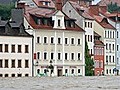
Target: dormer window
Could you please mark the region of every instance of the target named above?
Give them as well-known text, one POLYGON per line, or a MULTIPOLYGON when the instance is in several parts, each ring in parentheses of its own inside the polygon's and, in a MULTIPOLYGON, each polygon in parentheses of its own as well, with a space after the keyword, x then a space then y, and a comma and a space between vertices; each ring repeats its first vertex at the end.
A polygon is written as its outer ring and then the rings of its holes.
POLYGON ((60 19, 58 19, 58 26, 60 26, 60 19))
POLYGON ((43 2, 43 5, 49 6, 49 2, 43 2))

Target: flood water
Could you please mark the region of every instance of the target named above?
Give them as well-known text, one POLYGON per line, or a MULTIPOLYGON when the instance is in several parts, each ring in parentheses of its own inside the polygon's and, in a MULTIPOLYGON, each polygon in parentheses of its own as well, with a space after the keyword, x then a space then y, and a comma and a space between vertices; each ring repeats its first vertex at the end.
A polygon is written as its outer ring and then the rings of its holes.
POLYGON ((27 77, 19 78, 21 77, 17 78, 0 78, 0 90, 120 90, 120 76, 95 76, 93 77, 27 77))

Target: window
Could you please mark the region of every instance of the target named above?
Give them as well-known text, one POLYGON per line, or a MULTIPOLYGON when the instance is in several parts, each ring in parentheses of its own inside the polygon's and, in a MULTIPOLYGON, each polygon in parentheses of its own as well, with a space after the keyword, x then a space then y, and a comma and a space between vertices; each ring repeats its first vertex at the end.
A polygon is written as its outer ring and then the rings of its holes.
POLYGON ((44 37, 44 44, 48 43, 47 42, 47 37, 44 37))
POLYGON ((119 32, 117 30, 117 39, 119 36, 119 32))
POLYGON ((74 74, 74 70, 73 68, 71 74, 74 74))
POLYGON ((4 51, 3 50, 2 47, 3 49, 3 45, 1 44, 0 44, 0 52, 4 51))
POLYGON ((58 60, 62 59, 61 58, 61 53, 58 53, 58 60))
POLYGON ((108 74, 108 68, 106 71, 106 74, 108 74))
POLYGON ((108 63, 108 56, 106 56, 106 63, 108 63))
POLYGON ((8 59, 5 59, 5 68, 8 68, 8 59))
POLYGON ((29 45, 25 45, 25 53, 28 53, 29 51, 29 45))
POLYGON ((3 74, 0 74, 0 77, 3 77, 3 74))
POLYGON ((37 43, 40 43, 40 37, 37 37, 37 43))
POLYGON ((91 21, 90 26, 92 29, 92 23, 91 21))
POLYGON ((21 45, 18 45, 18 53, 21 53, 21 45))
POLYGON ((109 71, 110 75, 111 73, 111 68, 109 71))
POLYGON ((51 60, 55 59, 54 58, 54 53, 51 53, 51 60))
POLYGON ((11 48, 11 52, 14 53, 15 53, 15 45, 12 45, 11 48))
POLYGON ((58 26, 60 26, 60 19, 58 19, 58 26))
POLYGON ((61 38, 58 38, 58 44, 61 44, 61 38))
POLYGON ((28 77, 29 75, 30 74, 25 74, 25 77, 28 77))
POLYGON ((25 60, 25 68, 29 68, 29 60, 25 60))
POLYGON ((40 52, 37 52, 37 59, 40 59, 40 52))
POLYGON ((48 59, 47 58, 47 52, 44 52, 44 60, 48 59))
POLYGON ((114 55, 113 57, 113 64, 115 62, 114 55))
POLYGON ((108 44, 106 42, 106 50, 108 50, 108 44))
POLYGON ((47 69, 44 69, 44 73, 47 73, 47 69))
POLYGON ((80 60, 80 53, 78 53, 78 60, 80 60))
POLYGON ((11 67, 14 68, 15 68, 15 60, 11 60, 11 67))
POLYGON ((87 27, 87 22, 85 22, 85 27, 87 27))
POLYGON ((65 60, 68 60, 68 53, 65 53, 65 60))
POLYGON ((108 39, 109 37, 109 30, 108 32, 108 39))
POLYGON ((21 60, 18 60, 18 68, 21 68, 21 60))
POLYGON ((114 43, 113 46, 112 50, 114 51, 114 43))
POLYGON ((111 56, 109 56, 109 62, 111 62, 111 56))
POLYGON ((105 39, 107 36, 106 37, 107 33, 105 30, 105 39))
POLYGON ((8 74, 5 74, 5 77, 8 77, 8 74))
POLYGON ((68 73, 68 69, 65 69, 65 74, 68 73))
POLYGON ((0 68, 4 67, 3 66, 3 61, 4 60, 0 59, 0 68))
POLYGON ((54 37, 51 37, 51 41, 50 39, 52 45, 54 42, 54 37))
POLYGON ((75 56, 74 53, 71 53, 71 60, 75 60, 74 57, 75 56))
POLYGON ((111 50, 111 44, 109 44, 109 50, 111 50))
POLYGON ((112 32, 110 30, 110 39, 112 36, 112 32))
POLYGON ((80 69, 78 69, 78 73, 80 73, 80 69))
POLYGON ((22 74, 18 74, 18 77, 22 77, 22 74))
POLYGON ((78 45, 80 45, 80 39, 78 39, 78 45))
POLYGON ((117 64, 119 64, 119 58, 117 58, 117 64))
POLYGON ((65 44, 68 44, 68 38, 65 38, 65 44))
POLYGON ((8 52, 8 44, 5 44, 5 52, 8 52))
POLYGON ((119 45, 117 45, 117 51, 119 51, 119 45))
POLYGON ((71 38, 71 43, 72 45, 76 43, 75 42, 74 38, 71 38))
POLYGON ((90 41, 92 42, 92 35, 90 35, 91 39, 90 41))
POLYGON ((40 69, 37 69, 37 74, 40 74, 40 69))
POLYGON ((15 77, 15 74, 10 75, 13 77, 15 77))
POLYGON ((113 38, 115 38, 114 31, 113 32, 113 38))

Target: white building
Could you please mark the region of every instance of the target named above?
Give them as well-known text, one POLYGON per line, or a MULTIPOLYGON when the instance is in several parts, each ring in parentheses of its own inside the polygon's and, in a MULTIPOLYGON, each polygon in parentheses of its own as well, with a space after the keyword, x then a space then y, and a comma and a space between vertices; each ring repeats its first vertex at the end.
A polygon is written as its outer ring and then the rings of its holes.
POLYGON ((33 34, 34 38, 34 76, 43 74, 45 75, 49 75, 47 71, 47 70, 49 67, 51 63, 54 68, 53 71, 55 76, 60 76, 64 75, 73 76, 73 75, 78 76, 84 76, 85 74, 85 60, 84 56, 85 40, 85 32, 79 26, 75 24, 75 19, 72 19, 66 16, 61 10, 61 5, 62 7, 61 1, 60 3, 56 3, 57 9, 43 8, 34 8, 26 7, 25 10, 25 19, 26 19, 24 23, 26 27, 26 31, 27 31, 32 34, 33 34))
POLYGON ((88 47, 90 55, 93 55, 94 53, 94 18, 93 18, 87 13, 86 12, 86 8, 82 6, 80 6, 77 2, 71 1, 67 1, 63 7, 64 8, 62 8, 64 13, 67 15, 68 15, 68 17, 76 19, 76 24, 85 30, 85 40, 87 41, 88 45, 88 47))
POLYGON ((9 23, 5 21, 0 21, 0 77, 17 77, 32 76, 33 74, 32 69, 33 71, 32 66, 32 62, 33 58, 32 53, 32 47, 33 49, 32 45, 33 39, 32 41, 32 36, 25 32, 24 27, 22 24, 20 24, 12 22, 9 23))

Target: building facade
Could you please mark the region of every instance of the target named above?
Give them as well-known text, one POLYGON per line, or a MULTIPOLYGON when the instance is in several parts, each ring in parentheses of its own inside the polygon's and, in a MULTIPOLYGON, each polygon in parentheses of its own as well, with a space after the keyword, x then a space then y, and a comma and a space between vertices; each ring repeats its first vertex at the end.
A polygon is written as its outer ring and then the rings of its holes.
POLYGON ((25 20, 26 31, 27 31, 32 34, 33 34, 34 38, 34 76, 40 75, 47 75, 49 76, 51 72, 55 75, 53 76, 64 76, 62 75, 69 76, 84 76, 85 74, 85 61, 84 56, 85 38, 85 34, 84 30, 77 25, 75 23, 75 19, 72 19, 67 16, 61 11, 62 9, 62 3, 60 2, 58 3, 56 3, 56 9, 44 8, 34 8, 26 7, 25 10, 25 16, 26 22, 25 20), (50 70, 50 66, 52 66, 52 71, 50 70), (29 29, 28 27, 29 25, 29 29))
POLYGON ((25 32, 24 27, 22 24, 13 23, 13 22, 0 21, 0 77, 22 77, 27 76, 25 77, 32 76, 33 76, 32 59, 33 61, 32 53, 33 55, 32 51, 33 46, 32 48, 33 37, 32 36, 25 32))

